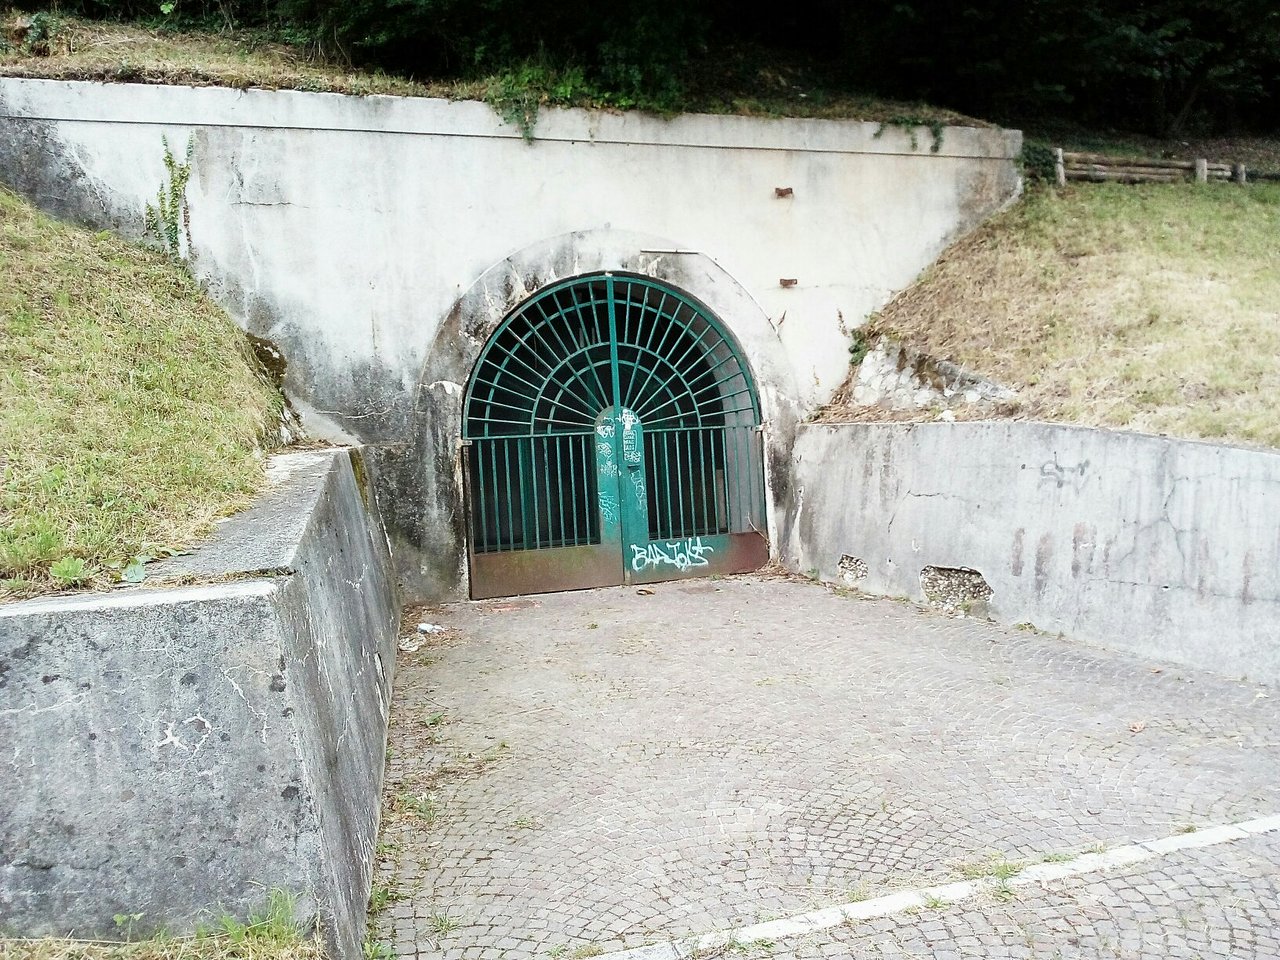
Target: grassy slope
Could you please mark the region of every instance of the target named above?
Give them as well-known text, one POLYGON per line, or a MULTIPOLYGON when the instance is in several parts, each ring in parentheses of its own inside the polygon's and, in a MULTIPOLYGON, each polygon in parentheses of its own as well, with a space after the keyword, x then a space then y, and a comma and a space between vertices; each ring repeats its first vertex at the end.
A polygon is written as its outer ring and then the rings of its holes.
POLYGON ((902 293, 872 321, 875 328, 1018 389, 1024 415, 1183 436, 1280 446, 1280 265, 1280 185, 1084 185, 1058 190, 1042 188, 953 247, 917 284, 902 293))
MULTIPOLYGON (((285 45, 265 42, 248 34, 187 34, 162 32, 136 26, 55 16, 53 37, 45 44, 12 43, 0 49, 0 76, 219 86, 281 88, 361 94, 430 95, 429 85, 378 73, 353 72, 318 62, 300 50, 285 45)), ((13 27, 24 19, 15 13, 0 16, 0 36, 14 36, 13 27)))
POLYGON ((0 189, 0 597, 67 585, 50 574, 50 565, 66 557, 85 560, 91 584, 116 580, 118 566, 139 554, 184 545, 208 530, 214 520, 244 506, 262 480, 260 441, 264 426, 278 410, 277 393, 260 378, 242 333, 205 298, 194 281, 164 257, 104 234, 95 234, 56 223, 0 189))

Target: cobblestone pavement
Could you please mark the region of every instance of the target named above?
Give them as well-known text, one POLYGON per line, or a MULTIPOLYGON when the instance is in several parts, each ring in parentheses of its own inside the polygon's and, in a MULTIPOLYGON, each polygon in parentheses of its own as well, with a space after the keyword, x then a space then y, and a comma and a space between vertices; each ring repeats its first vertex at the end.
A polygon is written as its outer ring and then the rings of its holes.
MULTIPOLYGON (((453 605, 424 616, 449 628, 398 662, 381 852, 378 932, 403 956, 466 958, 584 957, 751 923, 974 873, 996 856, 1018 861, 1172 835, 1196 825, 1231 823, 1280 813, 1280 709, 1261 687, 880 600, 843 596, 807 581, 737 578, 657 585, 650 596, 625 588, 453 605)), ((966 955, 1127 956, 1216 953, 1224 941, 1241 956, 1276 953, 1278 840, 1269 835, 1164 856, 1151 862, 965 904, 875 920, 768 947, 775 956, 884 955, 952 950, 966 955)))
POLYGON ((858 924, 784 943, 743 943, 732 951, 745 957, 766 955, 782 960, 815 960, 819 958, 932 956, 941 960, 966 956, 1000 958, 1067 957, 1145 958, 1194 957, 1280 957, 1280 834, 1274 833, 1221 846, 1172 854, 1155 863, 1019 890, 1016 896, 990 896, 985 902, 942 905, 858 924))

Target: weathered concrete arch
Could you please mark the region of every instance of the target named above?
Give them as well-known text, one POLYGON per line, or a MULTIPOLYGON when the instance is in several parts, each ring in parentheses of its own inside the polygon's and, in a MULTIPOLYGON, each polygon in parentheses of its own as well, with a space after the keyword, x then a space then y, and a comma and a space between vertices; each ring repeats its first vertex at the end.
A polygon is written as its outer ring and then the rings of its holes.
POLYGON ((311 437, 368 445, 380 502, 399 548, 399 568, 412 597, 459 596, 464 585, 455 448, 462 384, 484 336, 521 297, 549 281, 599 270, 624 270, 660 279, 700 300, 732 329, 757 376, 769 432, 766 468, 773 507, 772 543, 784 540, 792 425, 832 397, 847 372, 848 333, 907 284, 952 240, 1017 195, 1020 133, 950 126, 937 153, 911 145, 912 132, 864 122, 689 115, 667 120, 630 112, 548 109, 532 147, 481 102, 0 78, 0 179, 57 214, 137 234, 143 211, 165 179, 162 141, 196 144, 190 191, 194 268, 212 295, 247 331, 272 342, 287 362, 283 382, 311 437))
POLYGON ((380 479, 390 495, 386 505, 399 574, 408 596, 465 597, 467 584, 463 490, 459 453, 465 388, 483 346, 504 318, 525 299, 551 282, 609 270, 639 274, 667 283, 704 304, 735 338, 752 370, 766 427, 766 489, 770 506, 769 539, 775 545, 784 537, 777 524, 788 514, 790 452, 800 414, 795 398, 800 395, 786 350, 770 318, 746 289, 705 252, 685 250, 667 238, 603 228, 560 235, 531 244, 489 268, 456 300, 434 337, 415 391, 413 421, 408 444, 383 447, 379 459, 380 479))

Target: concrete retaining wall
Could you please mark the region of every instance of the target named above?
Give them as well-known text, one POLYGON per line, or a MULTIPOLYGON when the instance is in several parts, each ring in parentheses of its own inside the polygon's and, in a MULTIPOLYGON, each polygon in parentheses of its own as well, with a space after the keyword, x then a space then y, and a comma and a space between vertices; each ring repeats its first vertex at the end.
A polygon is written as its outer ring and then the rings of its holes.
MULTIPOLYGON (((458 595, 464 588, 454 450, 461 429, 448 391, 458 391, 484 338, 511 308, 547 282, 599 270, 632 271, 669 282, 707 303, 739 339, 761 386, 803 413, 827 399, 846 374, 850 331, 927 266, 947 244, 1017 195, 1020 134, 994 129, 946 128, 936 153, 931 134, 860 122, 685 116, 669 120, 636 113, 544 110, 531 144, 481 102, 0 79, 0 179, 60 216, 140 235, 145 208, 165 181, 162 137, 179 158, 193 145, 189 190, 192 266, 218 301, 250 332, 276 343, 287 361, 285 385, 313 436, 377 445, 377 479, 398 509, 388 519, 404 581, 415 595, 458 595)), ((768 435, 774 460, 789 461, 790 413, 765 398, 766 415, 784 422, 768 435)), ((771 488, 777 509, 786 511, 786 489, 771 488)))
POLYGON ((804 425, 795 441, 797 510, 790 518, 783 554, 788 566, 873 592, 922 600, 921 569, 927 565, 977 569, 994 591, 989 607, 996 620, 1023 623, 1076 639, 1257 680, 1280 683, 1280 453, 1034 422, 971 423, 804 425), (865 560, 865 579, 856 579, 862 567, 842 557, 865 560))
POLYGON ((0 607, 0 741, 5 773, 0 799, 0 928, 27 935, 118 936, 114 914, 143 914, 132 929, 182 932, 223 912, 242 916, 263 906, 272 887, 298 895, 300 916, 320 918, 335 958, 359 958, 380 800, 398 610, 390 580, 385 536, 352 467, 352 453, 339 450, 282 455, 272 465, 273 487, 257 507, 224 523, 213 543, 190 556, 156 566, 144 587, 23 602, 0 607), (178 578, 212 581, 167 589, 159 584, 178 578))

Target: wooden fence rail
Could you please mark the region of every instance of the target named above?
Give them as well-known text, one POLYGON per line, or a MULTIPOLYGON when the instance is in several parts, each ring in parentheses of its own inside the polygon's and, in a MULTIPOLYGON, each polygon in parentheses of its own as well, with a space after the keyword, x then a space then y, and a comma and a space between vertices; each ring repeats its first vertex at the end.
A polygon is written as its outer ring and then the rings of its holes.
POLYGON ((1068 181, 1143 183, 1147 182, 1228 181, 1244 184, 1247 180, 1247 172, 1244 164, 1232 164, 1199 159, 1186 161, 1143 158, 1124 158, 1092 153, 1066 152, 1059 148, 1054 150, 1056 179, 1059 186, 1065 186, 1068 181))

